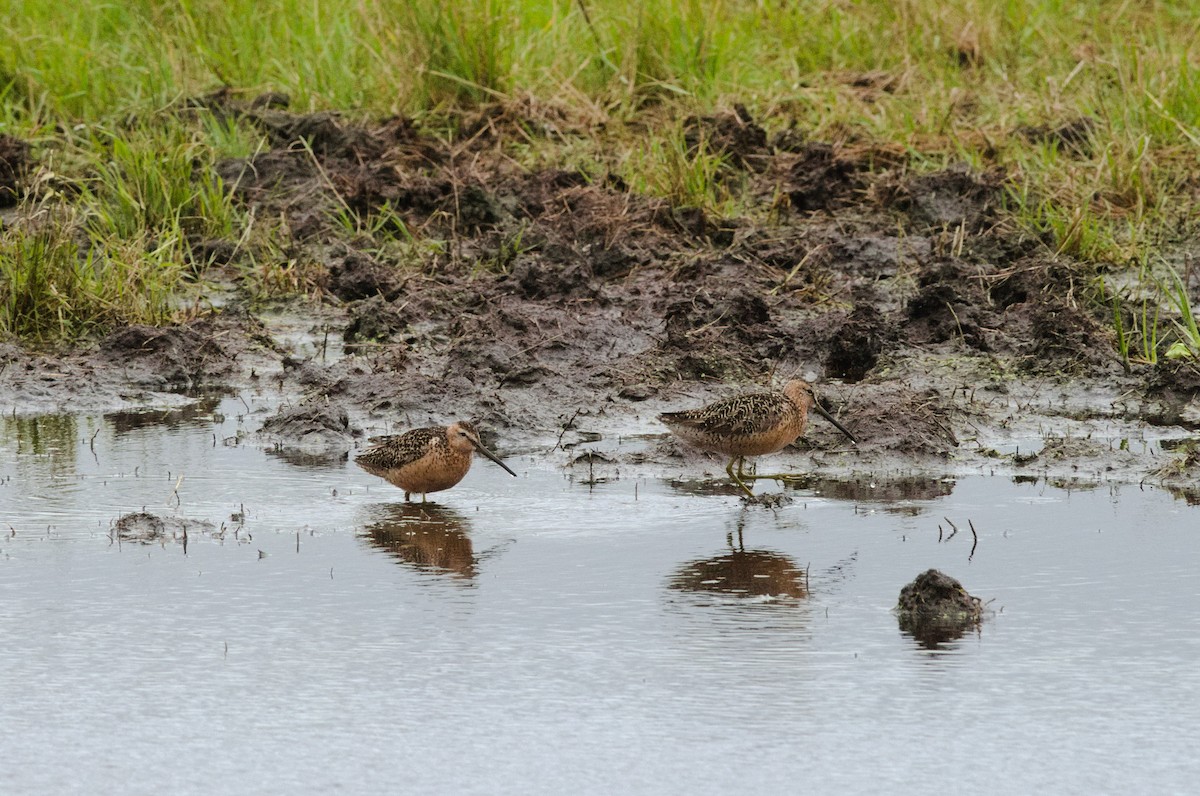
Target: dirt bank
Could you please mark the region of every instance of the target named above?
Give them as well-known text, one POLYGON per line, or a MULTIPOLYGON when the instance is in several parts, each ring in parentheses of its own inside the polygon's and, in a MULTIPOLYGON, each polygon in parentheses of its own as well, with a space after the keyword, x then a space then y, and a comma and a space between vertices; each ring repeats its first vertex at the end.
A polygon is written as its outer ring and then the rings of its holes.
MULTIPOLYGON (((1170 477, 1185 483, 1196 470, 1189 458, 1160 447, 1156 439, 1185 437, 1200 424, 1199 377, 1187 366, 1123 370, 1106 320, 1079 298, 1079 266, 1008 223, 1001 208, 1006 175, 958 167, 917 174, 901 153, 809 140, 794 129, 770 139, 745 111, 687 121, 693 143, 725 156, 722 179, 742 187, 762 220, 722 219, 633 193, 619 180, 571 171, 521 169, 506 149, 515 134, 530 140, 604 134, 509 106, 461 119, 454 137, 436 136, 406 118, 357 127, 332 114, 302 115, 218 96, 207 103, 262 128, 273 145, 267 152, 216 166, 237 199, 259 217, 282 217, 291 233, 292 255, 317 263, 321 306, 297 302, 288 310, 293 325, 311 313, 310 338, 333 335, 343 356, 304 354, 244 298, 177 328, 119 330, 95 344, 57 356, 0 346, 0 405, 19 412, 84 410, 174 401, 179 391, 253 389, 277 394, 285 412, 263 430, 274 443, 350 447, 358 434, 467 416, 489 429, 502 449, 546 451, 565 464, 579 445, 606 451, 616 437, 662 433, 656 414, 798 374, 815 382, 827 404, 861 441, 854 449, 818 419, 787 462, 834 471, 998 471, 1138 480, 1182 461, 1170 477), (377 219, 385 207, 393 224, 426 245, 398 252, 338 227, 336 211, 377 219), (1041 450, 1046 438, 1086 440, 1067 456, 1041 450)), ((611 451, 612 466, 677 471, 715 467, 671 442, 651 438, 611 451)), ((222 252, 209 276, 237 287, 238 253, 208 240, 194 245, 222 252)))

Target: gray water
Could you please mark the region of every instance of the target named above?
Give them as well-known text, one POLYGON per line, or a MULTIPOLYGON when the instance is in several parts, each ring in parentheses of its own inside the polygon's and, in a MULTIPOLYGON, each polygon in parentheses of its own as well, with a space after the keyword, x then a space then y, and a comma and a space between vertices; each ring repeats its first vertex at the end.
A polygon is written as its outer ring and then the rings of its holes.
POLYGON ((240 400, 171 413, 3 419, 0 434, 0 793, 521 793, 904 792, 1007 793, 1184 792, 1196 787, 1200 730, 1200 563, 1197 509, 1145 485, 1067 490, 995 477, 813 484, 777 510, 744 507, 730 491, 695 482, 632 477, 590 485, 535 456, 510 457, 517 480, 481 459, 460 485, 423 508, 403 505, 401 492, 340 459, 287 458, 255 444, 240 400), (930 566, 942 569, 989 602, 991 614, 978 631, 939 641, 904 634, 891 611, 902 585, 930 566), (193 522, 185 544, 177 531, 148 541, 121 537, 115 519, 140 509, 193 522))

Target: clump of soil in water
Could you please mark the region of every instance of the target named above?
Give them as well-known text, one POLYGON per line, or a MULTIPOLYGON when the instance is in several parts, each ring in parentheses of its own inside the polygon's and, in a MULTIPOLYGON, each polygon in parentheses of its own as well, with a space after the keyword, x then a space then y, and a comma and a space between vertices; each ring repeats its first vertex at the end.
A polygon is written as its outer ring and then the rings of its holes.
POLYGON ((895 609, 901 630, 910 634, 925 646, 933 647, 959 637, 980 624, 983 611, 981 599, 969 594, 959 581, 935 569, 931 569, 919 575, 902 589, 895 609))
POLYGON ((120 539, 145 544, 151 544, 163 541, 182 541, 187 535, 200 533, 211 534, 216 528, 211 522, 174 517, 165 517, 145 512, 135 512, 126 514, 117 519, 114 526, 116 532, 120 539))

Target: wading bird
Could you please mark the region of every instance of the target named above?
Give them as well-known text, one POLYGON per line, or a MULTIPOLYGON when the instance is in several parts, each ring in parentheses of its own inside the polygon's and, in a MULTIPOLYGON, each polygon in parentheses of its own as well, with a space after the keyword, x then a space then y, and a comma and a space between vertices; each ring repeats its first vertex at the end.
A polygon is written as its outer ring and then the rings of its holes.
POLYGON ((855 443, 855 437, 819 404, 812 387, 805 380, 789 380, 780 391, 745 393, 715 402, 701 408, 660 414, 659 419, 684 441, 703 450, 731 456, 725 470, 750 498, 754 495, 744 482, 758 478, 782 479, 786 477, 775 475, 751 476, 743 474, 744 457, 777 452, 801 436, 807 427, 808 411, 815 410, 855 443))
POLYGON ((444 427, 437 426, 414 429, 400 435, 383 436, 371 439, 374 444, 355 458, 356 463, 365 470, 404 490, 406 502, 414 494, 421 494, 423 503, 426 494, 447 489, 459 483, 470 468, 473 452, 478 451, 515 477, 515 473, 494 454, 483 445, 476 430, 469 422, 459 421, 444 427))

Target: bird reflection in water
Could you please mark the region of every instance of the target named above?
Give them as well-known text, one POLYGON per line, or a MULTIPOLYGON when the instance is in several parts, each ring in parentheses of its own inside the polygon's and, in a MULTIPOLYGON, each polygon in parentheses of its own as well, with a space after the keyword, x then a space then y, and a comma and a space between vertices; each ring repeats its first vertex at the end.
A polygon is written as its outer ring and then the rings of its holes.
POLYGON ((765 550, 745 549, 742 538, 742 530, 739 522, 736 545, 731 532, 726 539, 731 551, 720 556, 692 561, 680 567, 671 579, 670 587, 682 591, 723 593, 743 597, 786 597, 798 599, 808 596, 807 575, 793 559, 781 553, 765 550))
POLYGON ((470 525, 465 517, 450 507, 429 503, 398 503, 388 505, 381 517, 364 528, 361 535, 367 542, 392 556, 400 562, 422 571, 440 572, 470 581, 477 574, 477 560, 469 534, 470 525))

